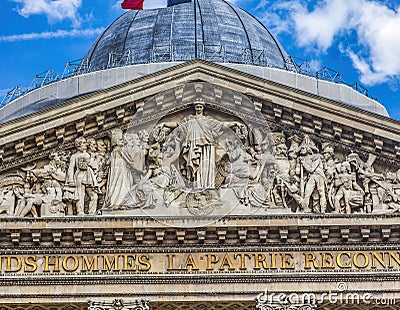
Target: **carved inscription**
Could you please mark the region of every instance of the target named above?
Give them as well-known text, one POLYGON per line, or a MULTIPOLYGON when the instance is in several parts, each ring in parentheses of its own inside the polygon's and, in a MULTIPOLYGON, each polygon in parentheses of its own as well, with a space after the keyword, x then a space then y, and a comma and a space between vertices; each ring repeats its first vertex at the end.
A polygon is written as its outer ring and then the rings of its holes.
POLYGON ((101 254, 74 254, 52 255, 28 255, 22 256, 16 255, 0 256, 0 275, 21 274, 69 274, 78 273, 82 274, 91 273, 95 274, 124 273, 170 273, 183 272, 187 273, 196 272, 216 273, 227 272, 247 272, 301 271, 320 270, 327 271, 342 270, 355 271, 359 270, 374 271, 392 271, 400 269, 400 251, 347 251, 317 252, 313 251, 301 252, 291 252, 238 252, 234 253, 228 252, 223 253, 215 252, 171 253, 123 253, 101 254))

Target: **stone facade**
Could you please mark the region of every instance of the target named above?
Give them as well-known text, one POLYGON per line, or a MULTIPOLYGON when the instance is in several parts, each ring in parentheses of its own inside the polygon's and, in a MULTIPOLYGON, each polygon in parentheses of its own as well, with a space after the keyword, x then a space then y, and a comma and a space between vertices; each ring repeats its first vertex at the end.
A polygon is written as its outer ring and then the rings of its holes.
MULTIPOLYGON (((244 309, 257 307, 256 297, 266 291, 280 293, 313 294, 321 300, 320 308, 333 309, 338 306, 327 303, 327 292, 367 294, 392 301, 398 299, 400 262, 398 213, 400 206, 400 126, 396 121, 207 62, 193 61, 115 87, 76 98, 56 107, 1 125, 0 198, 0 266, 1 304, 5 310, 19 302, 22 309, 122 309, 215 309, 244 309), (35 308, 23 304, 38 304, 35 308)), ((270 302, 258 305, 259 309, 289 309, 286 304, 270 302)))

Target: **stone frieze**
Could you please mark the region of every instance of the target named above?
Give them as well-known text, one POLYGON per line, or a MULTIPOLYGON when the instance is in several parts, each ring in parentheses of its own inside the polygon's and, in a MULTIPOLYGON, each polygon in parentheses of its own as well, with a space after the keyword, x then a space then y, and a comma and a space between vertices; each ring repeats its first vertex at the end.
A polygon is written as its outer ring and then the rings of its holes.
POLYGON ((128 129, 114 128, 104 137, 80 137, 75 140, 74 149, 58 149, 53 151, 46 160, 38 160, 8 171, 0 175, 0 215, 10 217, 50 217, 120 215, 149 216, 204 216, 284 214, 300 213, 334 214, 395 213, 400 209, 400 171, 395 167, 383 167, 374 154, 360 154, 355 151, 344 152, 335 141, 317 139, 305 132, 279 131, 270 127, 254 103, 244 95, 230 91, 224 100, 215 101, 218 96, 206 96, 211 92, 217 93, 215 87, 206 83, 197 83, 192 86, 192 93, 181 100, 178 106, 163 106, 167 93, 161 93, 146 103, 134 117, 128 129))

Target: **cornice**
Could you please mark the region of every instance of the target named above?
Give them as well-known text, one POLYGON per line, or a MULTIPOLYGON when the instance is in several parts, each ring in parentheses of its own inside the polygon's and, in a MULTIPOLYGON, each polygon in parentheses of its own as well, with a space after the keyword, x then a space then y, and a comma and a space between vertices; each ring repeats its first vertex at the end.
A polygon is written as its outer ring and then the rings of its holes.
POLYGON ((287 216, 268 216, 250 217, 230 216, 222 219, 210 218, 204 218, 195 220, 186 218, 110 217, 106 216, 89 218, 69 217, 54 219, 47 218, 27 219, 10 219, 2 218, 0 224, 0 244, 3 248, 13 249, 17 251, 27 251, 42 249, 60 251, 64 248, 77 249, 84 247, 88 250, 100 248, 104 250, 113 245, 123 249, 124 246, 141 248, 146 247, 151 251, 153 246, 160 251, 168 251, 168 248, 175 248, 179 251, 181 247, 189 246, 193 249, 199 247, 209 247, 225 251, 229 249, 236 251, 251 247, 257 249, 264 247, 272 248, 276 246, 282 247, 289 246, 293 249, 301 250, 304 245, 316 247, 342 247, 355 248, 368 247, 373 250, 385 247, 395 250, 400 238, 400 225, 398 216, 380 216, 374 215, 358 216, 350 218, 334 216, 287 216))

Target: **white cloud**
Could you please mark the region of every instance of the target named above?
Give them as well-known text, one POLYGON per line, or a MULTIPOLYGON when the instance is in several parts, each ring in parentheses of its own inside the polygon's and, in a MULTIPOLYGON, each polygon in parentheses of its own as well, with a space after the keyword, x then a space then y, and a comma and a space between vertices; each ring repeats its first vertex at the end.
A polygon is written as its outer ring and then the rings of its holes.
POLYGON ((316 7, 313 11, 309 12, 303 7, 299 10, 293 13, 293 18, 295 23, 297 34, 298 43, 302 46, 306 46, 311 43, 315 43, 321 50, 326 51, 331 45, 336 34, 349 26, 348 22, 355 1, 341 0, 326 0, 322 6, 316 7))
POLYGON ((24 34, 20 34, 5 36, 0 36, 0 42, 8 42, 23 41, 39 39, 65 38, 66 37, 89 37, 100 34, 105 28, 96 28, 94 29, 89 29, 81 30, 77 29, 67 30, 59 30, 52 32, 30 33, 24 34))
POLYGON ((282 33, 288 33, 292 34, 295 28, 295 24, 292 16, 296 13, 304 11, 303 5, 297 0, 280 1, 260 0, 258 4, 255 8, 256 11, 260 12, 259 17, 264 24, 268 26, 269 29, 273 34, 278 35, 282 33))
MULTIPOLYGON (((341 42, 344 52, 352 62, 354 67, 360 72, 361 82, 367 85, 373 85, 400 78, 400 5, 388 7, 384 2, 369 0, 317 0, 314 6, 310 7, 309 2, 302 0, 292 0, 284 2, 275 2, 267 15, 263 17, 263 21, 279 32, 293 33, 297 41, 297 45, 324 53, 332 46, 341 42)), ((264 3, 269 1, 263 0, 259 3, 264 3)))
POLYGON ((82 0, 11 0, 14 2, 19 3, 23 6, 16 9, 19 14, 24 17, 28 17, 32 15, 36 15, 41 14, 46 15, 50 23, 51 22, 69 20, 72 22, 73 27, 78 27, 81 25, 82 19, 78 12, 78 11, 82 4, 82 0))

